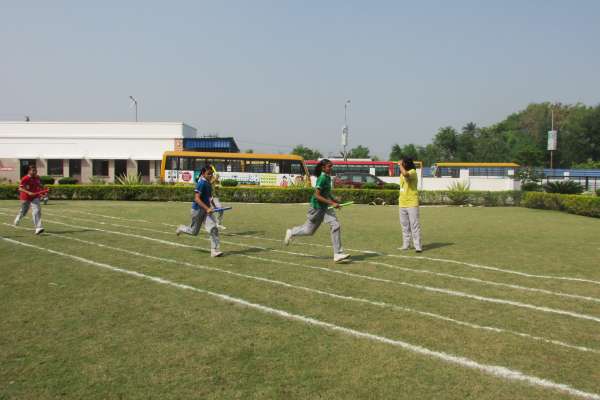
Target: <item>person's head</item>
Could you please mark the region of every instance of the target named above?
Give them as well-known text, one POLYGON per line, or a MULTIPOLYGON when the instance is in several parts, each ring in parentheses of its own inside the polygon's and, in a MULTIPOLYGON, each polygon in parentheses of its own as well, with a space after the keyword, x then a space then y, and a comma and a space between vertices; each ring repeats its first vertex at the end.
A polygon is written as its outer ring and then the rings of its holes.
POLYGON ((315 176, 319 177, 320 176, 322 172, 324 172, 329 175, 331 172, 333 165, 331 161, 327 159, 321 159, 315 168, 315 176))
POLYGON ((205 179, 209 179, 212 177, 213 173, 212 167, 211 169, 210 166, 206 166, 208 167, 203 167, 201 170, 201 176, 205 178, 205 179))
POLYGON ((27 171, 27 173, 29 176, 33 176, 37 175, 37 169, 35 165, 33 164, 29 164, 27 171))
POLYGON ((414 169, 416 169, 413 159, 409 157, 404 157, 401 162, 402 162, 403 167, 408 171, 414 169))

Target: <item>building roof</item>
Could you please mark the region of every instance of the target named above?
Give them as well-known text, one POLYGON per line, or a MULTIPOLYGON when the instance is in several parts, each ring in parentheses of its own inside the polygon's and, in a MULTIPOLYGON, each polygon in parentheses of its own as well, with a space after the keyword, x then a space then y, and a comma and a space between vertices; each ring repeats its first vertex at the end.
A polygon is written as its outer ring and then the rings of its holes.
POLYGON ((197 129, 182 122, 94 122, 32 121, 28 122, 20 121, 0 121, 0 138, 41 138, 45 139, 52 138, 60 139, 69 138, 85 138, 120 139, 129 138, 162 139, 197 138, 197 129))

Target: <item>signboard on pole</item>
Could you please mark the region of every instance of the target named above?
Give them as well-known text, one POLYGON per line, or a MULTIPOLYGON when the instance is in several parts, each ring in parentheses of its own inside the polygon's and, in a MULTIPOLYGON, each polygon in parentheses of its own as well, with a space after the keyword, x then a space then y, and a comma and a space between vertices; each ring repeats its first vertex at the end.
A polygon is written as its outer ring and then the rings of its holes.
POLYGON ((549 130, 548 133, 547 150, 550 151, 555 151, 557 148, 557 131, 555 130, 549 130))

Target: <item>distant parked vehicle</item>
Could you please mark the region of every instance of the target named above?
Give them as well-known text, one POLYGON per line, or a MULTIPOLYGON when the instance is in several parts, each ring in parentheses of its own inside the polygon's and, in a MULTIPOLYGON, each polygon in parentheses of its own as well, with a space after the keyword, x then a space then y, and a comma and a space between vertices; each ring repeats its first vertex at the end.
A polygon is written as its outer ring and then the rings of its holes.
POLYGON ((347 173, 341 173, 335 176, 334 181, 334 187, 342 187, 363 188, 365 185, 370 186, 375 186, 382 189, 386 182, 371 174, 363 173, 357 173, 349 172, 347 173))

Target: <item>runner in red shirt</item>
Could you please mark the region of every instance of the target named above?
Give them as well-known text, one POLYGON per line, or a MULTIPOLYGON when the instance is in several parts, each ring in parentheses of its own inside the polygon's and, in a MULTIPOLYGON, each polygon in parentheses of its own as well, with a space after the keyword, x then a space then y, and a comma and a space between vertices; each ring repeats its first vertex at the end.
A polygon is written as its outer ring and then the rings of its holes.
POLYGON ((41 221, 41 210, 40 199, 44 192, 44 188, 37 173, 36 165, 29 165, 27 175, 23 177, 20 183, 19 188, 21 204, 21 208, 13 224, 18 225, 21 220, 27 213, 30 207, 32 208, 32 215, 35 228, 35 234, 38 235, 44 231, 41 221))

